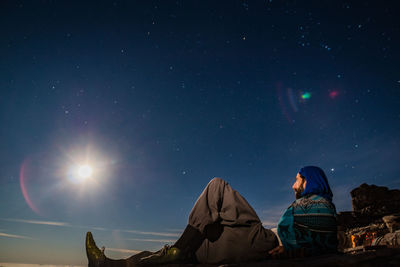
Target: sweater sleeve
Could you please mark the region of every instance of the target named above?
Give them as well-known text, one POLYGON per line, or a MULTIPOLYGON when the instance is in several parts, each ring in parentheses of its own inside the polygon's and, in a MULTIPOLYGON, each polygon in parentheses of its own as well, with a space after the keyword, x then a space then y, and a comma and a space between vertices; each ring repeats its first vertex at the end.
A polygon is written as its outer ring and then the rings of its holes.
POLYGON ((294 225, 293 208, 291 205, 284 213, 280 219, 277 226, 277 230, 279 237, 281 240, 282 244, 285 248, 285 250, 293 250, 301 247, 300 246, 297 242, 294 229, 294 225))

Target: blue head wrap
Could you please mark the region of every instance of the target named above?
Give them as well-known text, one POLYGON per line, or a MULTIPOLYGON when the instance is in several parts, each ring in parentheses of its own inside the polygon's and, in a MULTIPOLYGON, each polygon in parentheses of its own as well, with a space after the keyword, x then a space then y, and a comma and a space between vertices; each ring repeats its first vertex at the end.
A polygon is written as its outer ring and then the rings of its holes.
POLYGON ((304 196, 310 194, 315 194, 325 198, 326 199, 330 201, 332 201, 332 199, 333 195, 329 185, 328 182, 327 178, 324 172, 321 168, 313 166, 307 166, 300 169, 299 174, 304 177, 306 181, 306 185, 304 190, 301 195, 304 196))

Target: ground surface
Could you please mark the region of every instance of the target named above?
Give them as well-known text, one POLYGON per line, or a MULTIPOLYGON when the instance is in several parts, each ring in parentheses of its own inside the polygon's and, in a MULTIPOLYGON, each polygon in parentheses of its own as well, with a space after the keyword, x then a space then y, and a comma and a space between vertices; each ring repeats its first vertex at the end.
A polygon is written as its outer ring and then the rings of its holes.
MULTIPOLYGON (((326 267, 335 266, 355 266, 359 267, 380 266, 400 266, 400 249, 395 249, 386 248, 382 249, 358 252, 354 254, 331 254, 314 257, 300 258, 280 260, 267 260, 259 262, 255 262, 238 264, 230 264, 220 265, 218 266, 231 267, 254 267, 269 266, 273 267, 278 266, 298 266, 311 267, 322 266, 326 267)), ((166 266, 173 267, 183 266, 186 267, 214 267, 219 265, 193 264, 174 264, 166 266)))

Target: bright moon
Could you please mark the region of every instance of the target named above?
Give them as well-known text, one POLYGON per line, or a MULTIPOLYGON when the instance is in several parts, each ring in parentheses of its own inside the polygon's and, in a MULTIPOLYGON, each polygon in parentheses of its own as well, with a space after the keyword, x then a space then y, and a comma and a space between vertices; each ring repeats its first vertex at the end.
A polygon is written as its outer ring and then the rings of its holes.
POLYGON ((78 173, 81 178, 87 178, 91 176, 93 172, 92 168, 88 165, 81 165, 83 166, 79 166, 78 173))

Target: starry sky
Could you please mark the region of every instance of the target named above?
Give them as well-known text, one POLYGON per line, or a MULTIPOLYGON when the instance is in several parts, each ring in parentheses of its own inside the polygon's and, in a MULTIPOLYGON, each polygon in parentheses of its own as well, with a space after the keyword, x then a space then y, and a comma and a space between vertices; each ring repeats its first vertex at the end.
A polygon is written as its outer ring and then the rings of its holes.
POLYGON ((350 190, 365 182, 400 189, 400 37, 399 10, 394 1, 249 1, 245 0, 215 1, 44 1, 0 1, 0 262, 83 265, 87 264, 84 241, 86 231, 92 231, 97 244, 106 247, 106 256, 123 258, 143 250, 156 250, 166 243, 172 244, 185 227, 192 206, 210 179, 220 177, 226 180, 249 201, 267 228, 273 228, 284 210, 295 199, 291 186, 300 167, 314 164, 324 169, 330 182, 338 211, 351 210, 350 190), (83 164, 90 165, 93 174, 85 179, 79 178, 77 169, 83 164))

